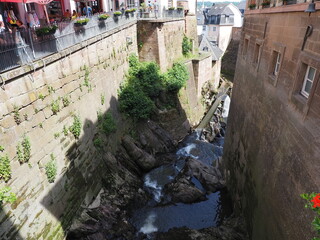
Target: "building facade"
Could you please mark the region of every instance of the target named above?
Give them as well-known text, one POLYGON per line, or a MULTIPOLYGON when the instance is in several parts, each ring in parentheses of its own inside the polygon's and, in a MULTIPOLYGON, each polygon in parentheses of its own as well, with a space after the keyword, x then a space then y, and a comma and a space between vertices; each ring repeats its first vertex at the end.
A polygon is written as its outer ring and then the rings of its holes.
MULTIPOLYGON (((251 238, 255 240, 299 240, 310 239, 317 234, 312 229, 311 223, 314 217, 311 211, 304 208, 305 201, 300 198, 301 193, 319 192, 320 178, 320 166, 319 162, 320 150, 319 144, 320 128, 320 86, 319 82, 320 72, 320 12, 316 11, 310 14, 305 12, 310 2, 282 5, 282 1, 275 1, 263 6, 261 1, 256 1, 254 6, 248 6, 254 3, 248 1, 239 51, 226 139, 224 157, 228 167, 229 186, 236 204, 236 209, 240 209, 245 215, 251 238)), ((315 10, 320 9, 320 6, 317 2, 315 10)))

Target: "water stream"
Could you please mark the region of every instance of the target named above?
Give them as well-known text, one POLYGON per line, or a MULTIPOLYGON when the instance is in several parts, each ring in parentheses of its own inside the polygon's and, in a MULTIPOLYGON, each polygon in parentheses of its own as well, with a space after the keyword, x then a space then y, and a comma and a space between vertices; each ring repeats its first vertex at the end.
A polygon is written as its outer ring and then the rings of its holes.
MULTIPOLYGON (((182 203, 165 205, 159 204, 164 197, 163 189, 166 184, 173 181, 184 166, 186 157, 191 157, 200 161, 205 164, 210 165, 220 157, 222 156, 224 139, 224 129, 221 129, 221 134, 213 140, 213 144, 200 139, 200 132, 194 132, 185 138, 176 152, 176 162, 162 166, 151 171, 144 176, 144 189, 152 194, 153 198, 146 206, 135 211, 131 219, 132 224, 141 232, 148 234, 155 232, 165 232, 174 227, 181 227, 185 226, 194 229, 199 229, 213 226, 217 226, 222 222, 223 218, 231 214, 231 204, 226 191, 217 191, 206 196, 207 200, 191 204, 186 204, 182 203)), ((192 178, 192 181, 198 189, 203 190, 201 183, 196 178, 192 178)))
MULTIPOLYGON (((170 164, 164 165, 151 171, 144 176, 144 189, 154 197, 146 206, 135 211, 131 219, 131 223, 135 226, 138 231, 148 235, 154 232, 165 232, 174 227, 187 227, 193 229, 199 229, 209 227, 219 226, 224 218, 232 214, 232 204, 226 189, 205 196, 207 200, 190 204, 179 203, 175 204, 163 204, 162 200, 165 199, 163 189, 165 185, 173 181, 183 168, 188 157, 191 157, 207 165, 211 166, 223 155, 224 136, 225 128, 220 125, 217 121, 219 115, 226 122, 228 115, 230 103, 230 97, 225 95, 221 106, 221 110, 217 109, 213 118, 219 127, 219 132, 211 142, 208 142, 202 133, 202 129, 198 129, 189 135, 180 143, 176 152, 176 161, 170 164)), ((200 190, 205 192, 204 188, 196 178, 192 177, 191 182, 200 190)))

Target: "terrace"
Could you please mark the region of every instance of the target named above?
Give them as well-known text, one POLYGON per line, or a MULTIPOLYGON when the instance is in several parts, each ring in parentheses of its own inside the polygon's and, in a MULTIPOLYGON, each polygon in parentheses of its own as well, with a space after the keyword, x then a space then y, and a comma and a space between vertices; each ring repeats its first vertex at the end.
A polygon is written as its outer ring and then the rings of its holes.
MULTIPOLYGON (((0 33, 0 74, 18 67, 28 65, 31 70, 35 70, 37 67, 34 62, 37 61, 42 60, 44 66, 46 64, 44 58, 55 53, 60 53, 65 56, 72 53, 71 47, 77 44, 84 46, 88 45, 92 38, 98 39, 103 37, 103 35, 117 28, 141 19, 149 20, 158 19, 178 19, 184 17, 184 12, 177 10, 165 10, 161 14, 155 13, 147 13, 133 12, 129 14, 123 14, 117 17, 112 17, 112 13, 109 13, 110 17, 104 20, 99 20, 98 15, 90 16, 88 22, 83 24, 78 24, 74 21, 56 23, 57 29, 44 33, 40 33, 35 29, 23 29, 15 31, 3 33, 0 33)), ((0 84, 5 81, 4 77, 0 75, 0 84)))

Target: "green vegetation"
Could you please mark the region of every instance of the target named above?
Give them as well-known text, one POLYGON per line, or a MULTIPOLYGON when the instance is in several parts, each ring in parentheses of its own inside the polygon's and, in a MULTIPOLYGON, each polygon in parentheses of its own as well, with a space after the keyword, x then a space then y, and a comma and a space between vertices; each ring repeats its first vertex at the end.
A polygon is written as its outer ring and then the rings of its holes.
POLYGON ((21 120, 18 106, 14 105, 14 112, 13 110, 14 114, 14 119, 17 125, 19 125, 21 122, 21 120))
POLYGON ((54 138, 56 139, 60 137, 60 133, 54 133, 54 138))
POLYGON ((105 97, 102 93, 101 95, 101 105, 104 105, 105 101, 105 97))
POLYGON ((70 131, 74 136, 77 140, 79 138, 81 131, 82 124, 80 120, 80 117, 75 115, 74 116, 74 120, 72 126, 71 125, 69 129, 70 131))
POLYGON ((93 143, 96 148, 101 148, 103 143, 102 139, 98 137, 99 138, 94 139, 93 143))
POLYGON ((1 144, 0 146, 0 152, 3 152, 4 150, 4 148, 1 144))
POLYGON ((54 93, 55 93, 55 91, 53 87, 48 85, 47 88, 48 88, 48 92, 49 94, 54 93))
POLYGON ((4 180, 6 183, 11 177, 11 168, 9 159, 7 155, 3 156, 0 156, 0 179, 4 180))
POLYGON ((49 183, 53 183, 55 180, 57 173, 57 166, 55 158, 53 154, 51 152, 50 158, 51 156, 51 160, 45 165, 45 169, 48 180, 49 183))
POLYGON ((187 37, 184 34, 182 45, 182 52, 184 56, 186 56, 190 53, 192 52, 192 46, 193 48, 192 40, 187 37))
POLYGON ((59 99, 52 101, 51 105, 51 109, 54 115, 55 114, 56 115, 60 110, 60 108, 59 99))
POLYGON ((154 62, 139 62, 138 58, 134 55, 129 55, 129 64, 130 68, 125 83, 120 88, 119 93, 119 100, 120 110, 135 120, 144 119, 148 119, 155 108, 155 103, 161 92, 171 92, 176 93, 180 88, 184 86, 188 78, 188 73, 186 68, 183 64, 179 63, 174 64, 173 68, 166 73, 161 73, 159 67, 154 62))
POLYGON ((320 240, 320 193, 316 193, 314 192, 309 194, 307 193, 302 194, 299 196, 305 200, 306 200, 305 208, 310 209, 316 214, 316 215, 311 223, 314 229, 317 233, 318 237, 315 237, 310 240, 320 240))
POLYGON ((175 63, 172 68, 168 71, 164 79, 165 79, 165 81, 166 87, 168 91, 176 92, 183 87, 184 87, 189 76, 186 68, 185 65, 184 65, 180 63, 175 63))
POLYGON ((17 198, 16 199, 16 195, 12 192, 10 192, 11 190, 11 188, 7 187, 4 187, 0 188, 0 204, 5 203, 11 203, 15 202, 17 198))
POLYGON ((68 129, 64 124, 63 128, 63 132, 66 137, 68 134, 68 129))
POLYGON ((42 128, 43 128, 43 123, 39 123, 39 127, 42 128))
MULTIPOLYGON (((107 135, 111 134, 111 133, 116 131, 116 124, 113 118, 111 113, 109 112, 110 113, 106 113, 105 116, 102 116, 100 117, 99 126, 103 133, 105 133, 107 135)), ((99 120, 99 117, 98 118, 99 120)))
POLYGON ((18 160, 20 163, 21 164, 25 163, 29 161, 31 156, 31 144, 29 139, 25 134, 21 143, 22 144, 18 143, 17 147, 17 154, 18 160))
POLYGON ((43 101, 45 98, 45 97, 41 92, 38 97, 40 99, 43 101))
POLYGON ((70 102, 70 98, 67 94, 66 96, 62 97, 62 102, 64 107, 65 107, 69 106, 70 102))

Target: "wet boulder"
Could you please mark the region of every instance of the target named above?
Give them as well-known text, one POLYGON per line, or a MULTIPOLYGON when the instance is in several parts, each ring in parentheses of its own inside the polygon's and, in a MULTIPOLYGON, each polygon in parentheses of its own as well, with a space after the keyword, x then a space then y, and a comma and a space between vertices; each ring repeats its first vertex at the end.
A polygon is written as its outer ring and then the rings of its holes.
POLYGON ((139 139, 142 146, 144 150, 153 155, 157 154, 158 153, 167 153, 173 151, 175 148, 175 142, 170 134, 162 128, 156 123, 152 121, 148 120, 147 122, 142 122, 142 123, 138 125, 137 130, 139 134, 139 139))
POLYGON ((188 158, 188 159, 185 166, 183 170, 184 174, 191 177, 192 176, 196 178, 202 185, 206 190, 208 192, 215 192, 225 187, 225 181, 218 167, 209 166, 197 160, 192 158, 188 158))
POLYGON ((127 135, 123 137, 122 141, 122 145, 126 150, 129 156, 134 159, 134 160, 141 169, 145 171, 148 171, 152 169, 158 165, 157 161, 152 155, 141 149, 136 145, 134 139, 133 139, 129 136, 127 135))
POLYGON ((176 178, 173 182, 166 185, 165 186, 164 190, 165 194, 171 198, 171 202, 178 203, 178 202, 185 203, 192 203, 200 201, 206 200, 205 192, 202 191, 195 186, 192 182, 190 178, 181 174, 176 177, 176 178))

